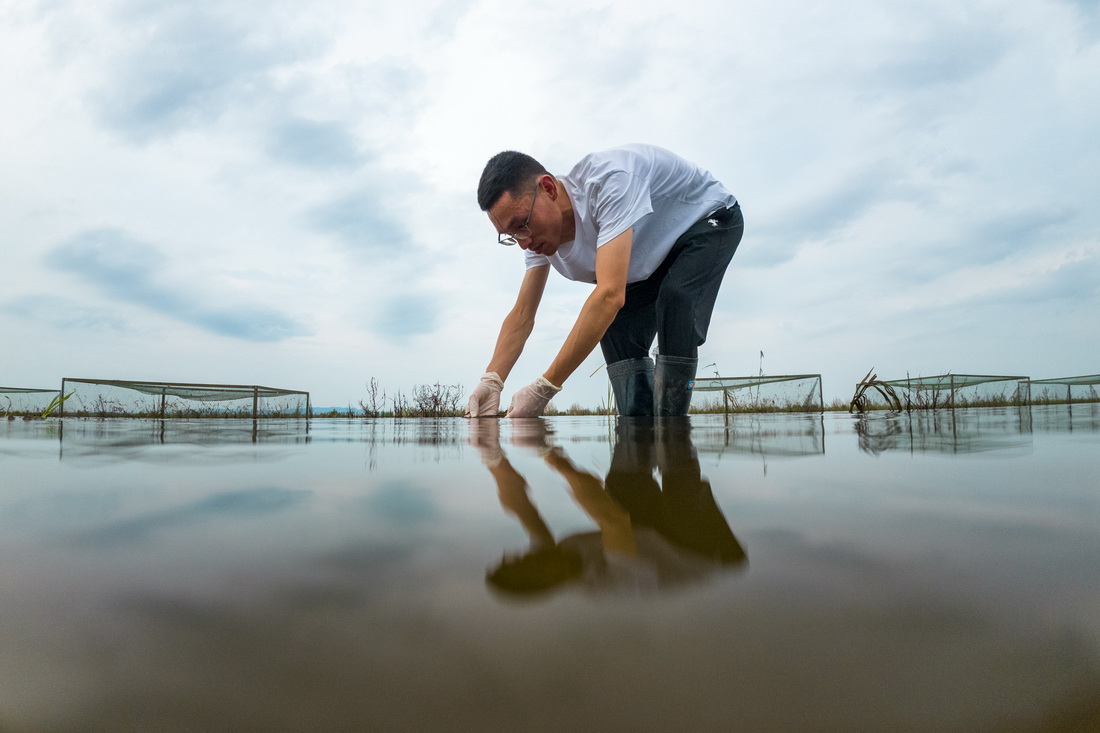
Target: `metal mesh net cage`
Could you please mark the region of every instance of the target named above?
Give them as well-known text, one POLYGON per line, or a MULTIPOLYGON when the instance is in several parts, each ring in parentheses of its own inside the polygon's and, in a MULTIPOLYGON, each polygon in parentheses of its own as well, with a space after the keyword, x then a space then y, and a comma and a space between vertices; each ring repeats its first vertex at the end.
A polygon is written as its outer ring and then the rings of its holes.
POLYGON ((697 378, 694 386, 690 412, 699 413, 750 412, 790 412, 823 411, 824 407, 820 374, 697 378))
POLYGON ((1100 402, 1100 375, 1093 375, 1035 380, 1031 381, 1031 397, 1033 402, 1049 404, 1080 402, 1100 402))
POLYGON ((40 414, 47 410, 58 394, 57 390, 13 387, 0 387, 0 413, 6 413, 10 415, 40 414))
POLYGON ((305 391, 250 385, 182 383, 70 378, 63 378, 62 393, 68 396, 60 412, 63 416, 192 418, 219 417, 268 418, 275 417, 309 417, 311 413, 309 393, 305 391))
POLYGON ((865 392, 869 402, 876 406, 899 407, 903 409, 934 409, 944 407, 968 407, 1026 405, 1030 403, 1030 378, 1020 376, 960 374, 946 374, 926 377, 917 377, 875 382, 886 389, 869 390, 865 392), (887 394, 895 395, 898 403, 891 405, 887 394))

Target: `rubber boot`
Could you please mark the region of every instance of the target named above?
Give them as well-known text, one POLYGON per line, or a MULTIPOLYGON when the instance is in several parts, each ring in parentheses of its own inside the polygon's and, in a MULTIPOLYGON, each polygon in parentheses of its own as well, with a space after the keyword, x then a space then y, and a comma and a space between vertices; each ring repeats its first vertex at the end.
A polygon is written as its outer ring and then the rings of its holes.
POLYGON ((698 360, 697 358, 669 356, 658 354, 656 358, 656 364, 654 384, 655 414, 660 417, 669 416, 681 417, 687 415, 692 395, 698 360))
POLYGON ((652 416, 654 412, 654 363, 648 356, 615 362, 607 366, 607 372, 610 379, 619 415, 624 416, 652 416))

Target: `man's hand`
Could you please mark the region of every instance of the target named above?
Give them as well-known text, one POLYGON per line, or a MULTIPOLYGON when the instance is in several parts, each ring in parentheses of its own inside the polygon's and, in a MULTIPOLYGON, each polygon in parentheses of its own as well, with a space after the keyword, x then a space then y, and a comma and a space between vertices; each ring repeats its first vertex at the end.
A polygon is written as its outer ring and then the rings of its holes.
POLYGON ((467 408, 465 412, 465 417, 495 417, 499 414, 501 393, 503 386, 503 381, 496 372, 487 372, 482 377, 470 396, 467 408))
POLYGON ((554 385, 541 375, 535 382, 521 389, 513 395, 510 408, 506 417, 537 417, 541 416, 547 404, 556 393, 560 392, 561 388, 554 385))

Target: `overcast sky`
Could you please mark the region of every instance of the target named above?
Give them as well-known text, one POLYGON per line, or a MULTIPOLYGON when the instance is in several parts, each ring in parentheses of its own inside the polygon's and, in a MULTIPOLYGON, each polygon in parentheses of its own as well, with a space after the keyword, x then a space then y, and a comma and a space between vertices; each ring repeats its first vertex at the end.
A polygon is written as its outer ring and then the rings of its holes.
MULTIPOLYGON (((520 3, 497 0, 209 0, 5 0, 0 5, 0 386, 59 388, 62 377, 255 384, 310 390, 316 405, 356 404, 372 376, 390 393, 424 383, 475 385, 523 274, 522 252, 495 244, 495 230, 476 205, 476 183, 486 159, 502 149, 523 149, 560 174, 587 152, 634 141, 662 145, 710 169, 741 201, 747 225, 700 355, 703 375, 823 373, 825 398, 847 398, 871 366, 885 379, 952 372, 1056 377, 1100 372, 1100 5, 1089 1, 854 0, 520 3)), ((536 329, 505 390, 505 399, 547 369, 590 288, 552 274, 536 329)), ((557 403, 596 406, 607 394, 598 349, 568 382, 557 403)))

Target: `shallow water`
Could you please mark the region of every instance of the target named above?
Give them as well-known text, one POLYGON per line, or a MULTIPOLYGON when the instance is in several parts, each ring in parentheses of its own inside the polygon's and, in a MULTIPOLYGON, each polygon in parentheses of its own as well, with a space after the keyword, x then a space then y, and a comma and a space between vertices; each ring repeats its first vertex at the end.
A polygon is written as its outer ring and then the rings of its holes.
POLYGON ((693 416, 689 428, 592 418, 296 422, 88 420, 0 421, 0 727, 1 731, 423 730, 963 731, 1098 730, 1100 709, 1100 406, 961 411, 906 416, 693 416))

